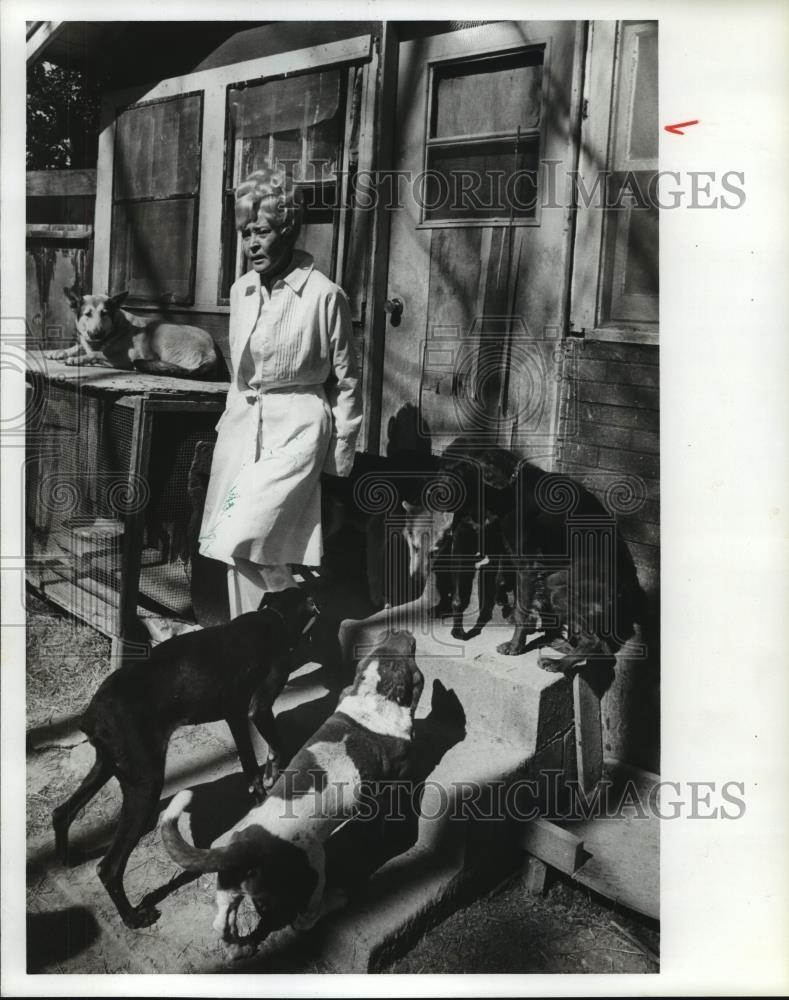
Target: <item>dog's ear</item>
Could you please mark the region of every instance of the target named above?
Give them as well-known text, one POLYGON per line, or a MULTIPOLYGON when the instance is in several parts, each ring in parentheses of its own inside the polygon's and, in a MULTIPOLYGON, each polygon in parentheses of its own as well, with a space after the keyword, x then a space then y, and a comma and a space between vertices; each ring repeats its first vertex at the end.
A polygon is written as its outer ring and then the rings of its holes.
POLYGON ((82 298, 77 287, 64 287, 64 294, 69 300, 71 308, 77 314, 82 303, 82 298))
POLYGON ((271 598, 274 596, 274 592, 268 592, 268 591, 264 593, 257 610, 261 610, 268 606, 271 602, 271 598))
POLYGON ((108 298, 105 305, 110 314, 116 312, 122 305, 128 295, 128 290, 125 290, 117 294, 108 298))

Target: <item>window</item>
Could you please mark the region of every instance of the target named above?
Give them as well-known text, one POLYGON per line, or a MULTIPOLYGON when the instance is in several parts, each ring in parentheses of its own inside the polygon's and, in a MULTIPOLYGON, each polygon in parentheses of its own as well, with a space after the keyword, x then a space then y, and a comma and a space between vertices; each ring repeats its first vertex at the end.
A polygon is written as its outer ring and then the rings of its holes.
POLYGON ((128 289, 130 302, 141 304, 192 304, 194 300, 196 247, 200 174, 202 94, 193 93, 174 98, 135 105, 119 112, 116 125, 113 186, 112 237, 110 256, 110 290, 114 293, 128 289))
POLYGON ((620 42, 619 75, 616 100, 607 204, 612 206, 607 213, 604 240, 603 280, 600 321, 604 324, 651 323, 658 320, 658 266, 659 234, 657 205, 648 196, 658 168, 658 74, 657 25, 653 22, 623 24, 620 42))
POLYGON ((582 123, 579 174, 583 189, 593 196, 578 198, 570 321, 572 330, 591 338, 646 343, 657 343, 659 308, 659 211, 656 200, 658 168, 658 29, 656 21, 595 22, 591 24, 584 91, 586 114, 582 123))
POLYGON ((244 269, 242 248, 235 225, 234 191, 238 184, 253 171, 267 165, 282 167, 302 191, 305 205, 304 221, 297 246, 307 245, 319 269, 330 275, 336 272, 340 190, 344 141, 348 70, 335 68, 286 78, 229 86, 227 97, 228 105, 222 241, 223 255, 219 294, 220 301, 227 301, 232 283, 244 269))
POLYGON ((425 183, 421 192, 423 223, 488 224, 513 220, 527 221, 536 219, 538 172, 542 110, 544 46, 522 50, 516 53, 433 65, 429 101, 425 183))

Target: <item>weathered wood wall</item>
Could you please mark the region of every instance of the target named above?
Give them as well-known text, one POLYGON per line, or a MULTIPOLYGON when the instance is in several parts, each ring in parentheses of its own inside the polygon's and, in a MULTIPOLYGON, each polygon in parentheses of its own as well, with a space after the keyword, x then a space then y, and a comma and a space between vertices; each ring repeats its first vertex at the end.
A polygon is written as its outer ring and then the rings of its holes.
POLYGON ((643 502, 631 504, 638 509, 616 513, 618 526, 631 552, 648 601, 639 642, 645 645, 645 655, 637 654, 629 643, 619 658, 616 681, 603 700, 604 749, 607 755, 659 773, 659 669, 659 573, 660 514, 659 499, 659 352, 656 346, 590 341, 580 342, 565 382, 567 392, 557 447, 557 468, 583 483, 601 499, 625 477, 638 477, 645 491, 643 502))

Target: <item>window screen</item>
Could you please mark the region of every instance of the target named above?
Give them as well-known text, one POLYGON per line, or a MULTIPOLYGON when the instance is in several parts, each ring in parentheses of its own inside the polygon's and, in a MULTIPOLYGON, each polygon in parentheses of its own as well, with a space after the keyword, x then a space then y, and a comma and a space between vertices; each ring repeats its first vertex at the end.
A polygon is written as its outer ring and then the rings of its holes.
POLYGON ((232 282, 246 269, 234 217, 234 192, 239 183, 252 172, 265 166, 282 167, 302 191, 305 207, 304 221, 297 245, 307 249, 321 271, 333 276, 335 263, 345 120, 345 104, 348 69, 331 69, 286 78, 232 86, 228 90, 228 128, 223 218, 223 257, 219 301, 227 300, 232 282))
POLYGON ((434 65, 432 73, 425 181, 422 201, 424 222, 482 222, 488 220, 530 219, 536 216, 539 150, 542 103, 544 48, 538 47, 507 55, 434 65))
POLYGON ((201 145, 202 94, 191 94, 152 103, 134 106, 120 112, 117 118, 115 138, 110 291, 128 290, 130 300, 142 303, 163 303, 192 304, 194 300, 195 267, 201 145))

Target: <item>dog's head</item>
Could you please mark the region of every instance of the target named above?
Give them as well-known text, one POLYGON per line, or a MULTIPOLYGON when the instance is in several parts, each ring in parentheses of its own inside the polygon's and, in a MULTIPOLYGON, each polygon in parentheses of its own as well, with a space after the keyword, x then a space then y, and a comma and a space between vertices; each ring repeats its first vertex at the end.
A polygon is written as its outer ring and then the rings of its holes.
POLYGON ((348 692, 352 695, 378 695, 401 706, 414 707, 421 691, 421 674, 415 660, 416 642, 414 635, 409 630, 390 630, 380 634, 373 650, 361 660, 357 668, 353 684, 348 692))
POLYGON ((289 646, 293 648, 297 645, 302 635, 308 632, 315 623, 320 613, 319 609, 312 598, 303 589, 293 586, 280 591, 265 593, 259 605, 258 611, 273 611, 281 617, 287 629, 289 646))
POLYGON ((444 511, 434 510, 403 500, 402 504, 407 516, 403 528, 403 534, 408 548, 409 558, 409 578, 418 590, 423 589, 432 567, 433 560, 445 549, 451 535, 455 515, 453 511, 444 511))
POLYGON ((79 333, 92 345, 98 346, 111 335, 116 316, 128 294, 127 290, 113 296, 101 295, 79 295, 75 289, 66 287, 64 292, 69 301, 76 318, 76 326, 79 333))

